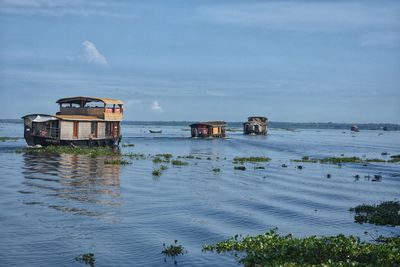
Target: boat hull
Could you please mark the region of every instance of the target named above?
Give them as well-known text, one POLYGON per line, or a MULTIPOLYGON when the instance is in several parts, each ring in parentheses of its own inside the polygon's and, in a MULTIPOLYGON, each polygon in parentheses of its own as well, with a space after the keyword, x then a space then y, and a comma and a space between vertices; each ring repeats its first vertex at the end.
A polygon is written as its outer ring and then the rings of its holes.
POLYGON ((121 140, 121 137, 117 138, 100 139, 90 140, 61 140, 52 138, 36 136, 25 136, 26 143, 30 146, 37 146, 35 145, 48 146, 52 145, 55 146, 84 146, 88 147, 105 146, 118 146, 121 140))

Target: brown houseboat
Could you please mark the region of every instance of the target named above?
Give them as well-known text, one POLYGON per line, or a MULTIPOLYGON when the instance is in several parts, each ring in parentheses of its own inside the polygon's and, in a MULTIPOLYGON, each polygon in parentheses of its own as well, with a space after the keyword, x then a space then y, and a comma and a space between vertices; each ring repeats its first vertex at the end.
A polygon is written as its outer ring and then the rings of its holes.
POLYGON ((39 114, 31 114, 23 116, 24 124, 24 137, 29 146, 40 145, 44 146, 51 145, 66 145, 89 146, 109 146, 118 145, 121 139, 121 130, 120 123, 123 117, 123 102, 119 100, 108 98, 86 97, 79 96, 59 99, 57 102, 61 108, 55 115, 39 114))
POLYGON ((191 129, 191 136, 195 138, 196 137, 205 138, 212 137, 221 138, 225 137, 225 131, 226 123, 222 121, 212 121, 208 122, 198 122, 190 125, 191 129))
POLYGON ((244 134, 251 135, 249 134, 256 135, 266 135, 267 133, 268 123, 268 119, 265 117, 254 116, 252 117, 248 117, 248 122, 244 123, 243 126, 244 134))

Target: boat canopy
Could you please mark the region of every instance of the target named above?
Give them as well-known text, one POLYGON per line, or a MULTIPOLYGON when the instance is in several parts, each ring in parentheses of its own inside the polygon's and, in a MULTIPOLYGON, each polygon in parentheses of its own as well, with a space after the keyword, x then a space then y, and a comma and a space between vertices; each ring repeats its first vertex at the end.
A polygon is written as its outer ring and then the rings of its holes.
POLYGON ((29 114, 31 115, 27 115, 21 118, 26 119, 27 119, 31 122, 45 122, 55 120, 59 120, 55 116, 43 114, 29 114))
POLYGON ((90 97, 79 96, 75 97, 71 97, 58 99, 56 103, 61 104, 65 103, 69 103, 83 105, 90 102, 102 102, 106 105, 123 105, 123 102, 120 100, 109 98, 90 97))

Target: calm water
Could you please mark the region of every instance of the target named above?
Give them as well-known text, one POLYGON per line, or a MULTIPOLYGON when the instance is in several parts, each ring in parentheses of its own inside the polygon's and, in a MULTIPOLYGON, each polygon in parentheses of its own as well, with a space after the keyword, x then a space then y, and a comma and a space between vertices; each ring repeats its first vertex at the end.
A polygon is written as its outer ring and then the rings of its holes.
MULTIPOLYGON (((400 198, 400 164, 348 164, 341 167, 332 165, 304 164, 305 168, 301 170, 295 168, 297 164, 289 161, 304 156, 322 157, 342 155, 375 158, 387 158, 380 153, 400 154, 400 132, 363 131, 356 134, 341 130, 310 130, 285 131, 272 129, 267 137, 243 136, 240 132, 232 133, 224 140, 193 140, 189 138, 190 132, 182 131, 182 126, 162 126, 164 133, 152 135, 147 132, 150 126, 124 125, 123 143, 134 143, 136 147, 124 147, 121 151, 146 154, 170 153, 176 156, 192 155, 203 159, 188 159, 189 166, 171 167, 156 179, 151 173, 156 166, 150 159, 130 160, 132 164, 124 166, 104 165, 104 158, 92 158, 69 155, 52 156, 11 153, 14 149, 26 146, 24 140, 13 142, 0 142, 0 266, 84 266, 73 259, 76 255, 89 252, 95 253, 96 266, 174 266, 174 260, 164 258, 161 252, 163 243, 171 244, 175 238, 187 249, 188 253, 177 258, 178 266, 238 266, 232 256, 201 253, 201 244, 216 242, 237 234, 259 234, 277 226, 280 233, 293 233, 298 236, 311 235, 353 234, 370 241, 371 236, 400 234, 399 227, 380 227, 367 224, 361 225, 354 223, 349 208, 362 203, 376 203, 400 198), (265 169, 254 169, 252 164, 247 164, 247 171, 234 171, 232 161, 235 156, 267 156, 272 158, 271 162, 264 164, 265 169), (384 178, 379 182, 374 182, 364 176, 379 174, 384 178), (211 171, 215 166, 222 171, 216 175, 211 171), (357 174, 361 176, 359 181, 352 177, 357 174), (282 168, 281 164, 287 164, 288 168, 282 168), (329 172, 331 179, 325 178, 329 172)), ((21 136, 22 124, 2 123, 0 127, 0 136, 21 136)))

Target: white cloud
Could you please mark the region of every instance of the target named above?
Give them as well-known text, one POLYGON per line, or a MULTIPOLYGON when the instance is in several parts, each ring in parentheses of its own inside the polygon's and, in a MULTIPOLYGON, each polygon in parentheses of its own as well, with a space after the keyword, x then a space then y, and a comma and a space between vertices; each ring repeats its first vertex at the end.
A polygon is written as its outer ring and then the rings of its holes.
POLYGON ((161 112, 162 110, 162 108, 157 100, 155 100, 151 105, 151 110, 154 111, 161 112))
POLYGON ((101 54, 93 43, 89 41, 84 41, 82 44, 83 48, 83 52, 85 61, 88 63, 97 65, 102 66, 108 66, 108 64, 107 60, 104 55, 101 54))

